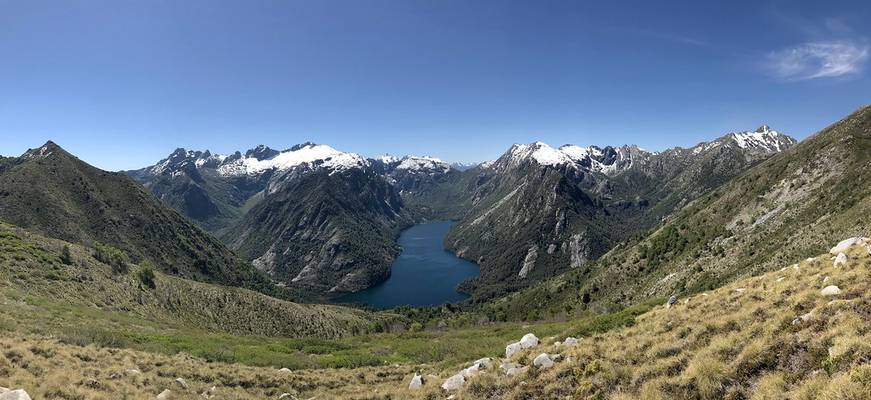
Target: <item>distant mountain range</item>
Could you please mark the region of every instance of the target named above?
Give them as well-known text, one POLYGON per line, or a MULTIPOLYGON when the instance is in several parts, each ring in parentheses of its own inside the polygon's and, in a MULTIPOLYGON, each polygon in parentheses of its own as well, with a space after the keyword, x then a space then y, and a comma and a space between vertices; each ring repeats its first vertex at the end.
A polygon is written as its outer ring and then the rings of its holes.
POLYGON ((416 156, 367 158, 319 144, 305 143, 280 151, 261 145, 245 152, 223 155, 179 149, 154 165, 128 173, 166 203, 221 238, 243 258, 284 285, 319 293, 354 291, 375 285, 389 276, 389 266, 400 250, 394 242, 400 230, 414 223, 432 219, 451 219, 459 221, 446 238, 446 248, 481 265, 482 275, 462 287, 480 299, 488 299, 584 264, 601 256, 617 244, 649 229, 678 209, 764 159, 793 145, 796 140, 763 126, 754 131, 731 133, 688 149, 677 148, 651 153, 635 146, 607 147, 565 145, 555 149, 541 142, 513 146, 496 160, 473 166, 449 164, 437 158, 416 156))
MULTIPOLYGON (((505 298, 491 312, 521 319, 531 313, 558 313, 591 305, 635 304, 639 299, 705 291, 744 277, 757 274, 818 254, 822 244, 841 238, 867 235, 871 226, 871 188, 868 182, 871 171, 871 106, 867 106, 797 144, 790 146, 740 172, 670 214, 648 232, 629 239, 612 248, 595 262, 541 282, 505 298)), ((735 146, 746 145, 753 142, 735 140, 735 146)))

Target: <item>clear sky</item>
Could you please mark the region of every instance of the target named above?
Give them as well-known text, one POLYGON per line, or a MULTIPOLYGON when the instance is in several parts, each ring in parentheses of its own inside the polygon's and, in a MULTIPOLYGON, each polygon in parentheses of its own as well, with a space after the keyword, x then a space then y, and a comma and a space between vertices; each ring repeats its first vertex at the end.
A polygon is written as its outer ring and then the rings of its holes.
POLYGON ((373 157, 381 153, 433 155, 449 161, 477 161, 495 158, 513 143, 541 140, 551 144, 614 145, 633 143, 652 150, 691 145, 730 131, 753 129, 763 123, 801 139, 871 101, 871 78, 868 71, 871 31, 871 1, 840 2, 758 1, 514 1, 458 0, 156 1, 82 1, 0 0, 0 155, 17 155, 50 139, 89 162, 105 169, 130 169, 152 164, 178 147, 224 153, 264 144, 281 149, 308 140, 373 157))

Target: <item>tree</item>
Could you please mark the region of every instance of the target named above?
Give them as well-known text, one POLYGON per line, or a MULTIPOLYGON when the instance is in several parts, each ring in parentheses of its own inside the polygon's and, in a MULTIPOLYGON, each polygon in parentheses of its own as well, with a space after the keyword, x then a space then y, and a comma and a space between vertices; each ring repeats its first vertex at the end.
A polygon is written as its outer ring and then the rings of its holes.
POLYGON ((155 275, 153 267, 150 263, 144 262, 140 267, 137 272, 137 276, 141 283, 141 285, 152 289, 156 289, 155 275))
POLYGON ((64 245, 62 249, 60 258, 62 263, 66 265, 71 265, 73 264, 73 260, 71 252, 69 245, 64 245))
POLYGON ((127 257, 126 253, 119 249, 95 241, 95 249, 94 258, 101 262, 110 265, 115 273, 124 273, 128 272, 127 257))

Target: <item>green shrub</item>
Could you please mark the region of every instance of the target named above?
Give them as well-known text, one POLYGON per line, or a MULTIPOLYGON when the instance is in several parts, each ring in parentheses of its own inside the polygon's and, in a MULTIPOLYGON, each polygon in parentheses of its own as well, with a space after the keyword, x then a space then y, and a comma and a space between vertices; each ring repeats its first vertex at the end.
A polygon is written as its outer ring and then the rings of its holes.
POLYGON ((61 252, 61 256, 60 258, 63 263, 64 264, 68 265, 72 265, 73 264, 73 260, 71 252, 69 245, 64 245, 61 252))
POLYGON ((124 273, 128 272, 127 257, 126 253, 121 250, 108 245, 105 245, 99 242, 95 242, 94 257, 99 261, 111 266, 115 273, 124 273))
POLYGON ((142 286, 149 288, 154 289, 156 288, 155 277, 154 269, 150 263, 146 262, 142 264, 137 272, 137 276, 142 286))

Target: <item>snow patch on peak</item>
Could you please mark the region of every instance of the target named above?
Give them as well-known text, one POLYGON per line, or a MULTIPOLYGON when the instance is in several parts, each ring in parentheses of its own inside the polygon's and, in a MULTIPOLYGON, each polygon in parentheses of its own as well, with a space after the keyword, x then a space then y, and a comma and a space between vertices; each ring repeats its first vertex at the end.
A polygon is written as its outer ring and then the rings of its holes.
POLYGON ((400 158, 397 157, 389 154, 385 154, 380 156, 376 159, 378 160, 385 164, 391 164, 400 161, 400 158))
POLYGON ((529 144, 515 144, 510 151, 512 159, 516 162, 529 158, 534 159, 538 164, 551 166, 562 165, 573 161, 567 154, 540 141, 529 144))
POLYGON ((222 165, 218 168, 218 172, 223 175, 241 175, 245 174, 252 175, 273 169, 281 171, 290 169, 304 164, 314 166, 324 167, 336 170, 342 170, 352 168, 360 168, 368 165, 367 160, 358 154, 341 152, 327 145, 320 145, 309 143, 295 146, 289 150, 281 152, 271 158, 261 159, 254 157, 244 157, 222 165))
POLYGON ((772 152, 779 152, 783 150, 794 142, 794 140, 772 129, 767 125, 763 125, 752 132, 744 132, 732 133, 730 136, 740 148, 745 149, 751 148, 754 149, 760 149, 772 152))
POLYGON ((47 141, 44 145, 40 147, 35 149, 31 149, 25 152, 22 157, 26 159, 39 158, 44 158, 49 156, 53 153, 53 149, 60 147, 51 141, 47 141))
POLYGON ((440 170, 446 173, 450 168, 450 166, 439 158, 424 156, 404 156, 396 169, 416 171, 429 170, 440 170))

